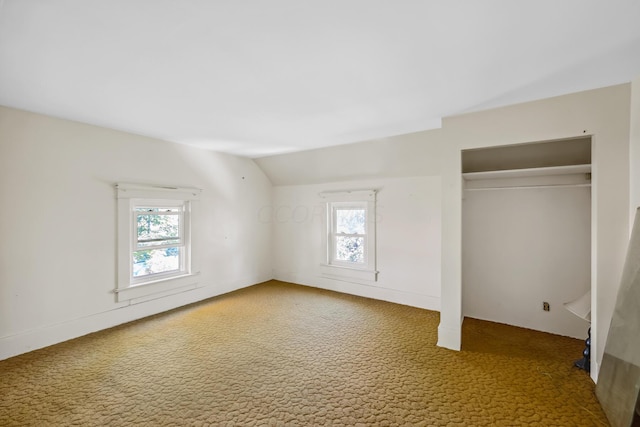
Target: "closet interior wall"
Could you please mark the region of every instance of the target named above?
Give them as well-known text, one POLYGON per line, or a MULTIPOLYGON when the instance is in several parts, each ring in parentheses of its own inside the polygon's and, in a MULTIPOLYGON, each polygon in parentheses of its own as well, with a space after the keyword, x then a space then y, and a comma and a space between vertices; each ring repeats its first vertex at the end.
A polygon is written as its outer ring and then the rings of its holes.
POLYGON ((589 324, 563 308, 563 303, 576 299, 591 288, 591 175, 590 138, 577 139, 463 151, 463 176, 464 181, 462 231, 462 291, 464 316, 497 322, 584 339, 589 324), (544 303, 548 303, 549 311, 543 309, 544 303))

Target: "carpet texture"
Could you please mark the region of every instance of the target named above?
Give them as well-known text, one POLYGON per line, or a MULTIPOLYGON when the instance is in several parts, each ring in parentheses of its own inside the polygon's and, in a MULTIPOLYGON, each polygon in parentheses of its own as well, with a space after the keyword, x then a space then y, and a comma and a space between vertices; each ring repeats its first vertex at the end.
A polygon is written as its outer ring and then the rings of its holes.
POLYGON ((436 347, 438 313, 430 311, 274 281, 272 281, 179 309, 9 359, 0 362, 0 426, 182 426, 226 425, 305 426, 323 425, 346 426, 575 426, 608 425, 594 392, 594 385, 586 373, 572 367, 572 361, 580 356, 584 344, 579 340, 467 318, 463 327, 463 351, 456 352, 436 347))

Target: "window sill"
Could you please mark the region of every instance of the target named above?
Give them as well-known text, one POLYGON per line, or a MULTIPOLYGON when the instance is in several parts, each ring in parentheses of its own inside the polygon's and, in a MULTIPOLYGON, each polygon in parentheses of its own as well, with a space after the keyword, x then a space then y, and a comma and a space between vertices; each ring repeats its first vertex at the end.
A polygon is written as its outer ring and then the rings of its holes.
POLYGON ((320 272, 323 277, 339 280, 358 283, 367 284, 377 281, 377 277, 378 271, 365 269, 353 268, 345 266, 341 266, 326 264, 320 264, 320 272))
POLYGON ((195 273, 171 277, 143 283, 131 285, 124 288, 120 288, 115 291, 118 302, 130 300, 165 292, 182 288, 195 285, 198 283, 199 273, 195 273))

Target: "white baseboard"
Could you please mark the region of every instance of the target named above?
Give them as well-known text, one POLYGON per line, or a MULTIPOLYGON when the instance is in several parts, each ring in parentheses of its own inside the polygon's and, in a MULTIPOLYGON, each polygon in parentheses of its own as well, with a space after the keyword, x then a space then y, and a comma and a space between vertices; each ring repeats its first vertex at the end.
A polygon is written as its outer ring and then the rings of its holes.
POLYGON ((187 289, 182 292, 134 304, 120 306, 114 309, 67 321, 56 324, 48 325, 13 335, 0 337, 0 360, 5 359, 62 342, 98 331, 136 320, 200 301, 269 280, 271 277, 262 279, 248 279, 219 284, 198 287, 193 289, 187 289))
POLYGON ((436 311, 440 311, 440 298, 432 296, 387 288, 379 286, 379 282, 375 285, 367 285, 359 283, 355 283, 318 276, 305 275, 295 272, 282 271, 274 270, 274 279, 338 292, 380 300, 425 309, 436 311))
POLYGON ((452 327, 448 325, 444 325, 442 321, 438 327, 438 339, 437 346, 457 351, 461 351, 461 324, 456 327, 452 327))

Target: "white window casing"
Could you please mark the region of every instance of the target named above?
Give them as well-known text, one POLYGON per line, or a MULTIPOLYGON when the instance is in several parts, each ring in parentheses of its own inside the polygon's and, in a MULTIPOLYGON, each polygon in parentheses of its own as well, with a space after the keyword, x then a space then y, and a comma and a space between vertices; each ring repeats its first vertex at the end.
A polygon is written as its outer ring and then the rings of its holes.
POLYGON ((194 188, 118 183, 116 187, 118 212, 117 217, 117 283, 115 291, 117 301, 140 301, 151 296, 162 296, 196 287, 198 283, 199 270, 198 245, 198 221, 200 189, 194 188), (176 268, 168 267, 166 271, 156 272, 146 272, 138 276, 134 274, 133 256, 136 251, 153 251, 174 248, 177 253, 178 264, 176 268), (138 232, 138 216, 171 218, 173 223, 179 224, 175 227, 177 234, 169 236, 142 237, 138 232))
POLYGON ((376 215, 375 211, 376 199, 376 190, 357 190, 353 191, 322 192, 319 196, 326 201, 326 212, 323 230, 323 236, 324 258, 321 263, 320 268, 321 275, 325 277, 345 281, 365 284, 377 281, 376 258, 376 215), (340 211, 346 212, 364 211, 364 228, 358 227, 358 231, 340 229, 338 217, 340 211), (350 239, 361 243, 357 246, 362 246, 355 259, 341 259, 337 252, 338 242, 350 239))

